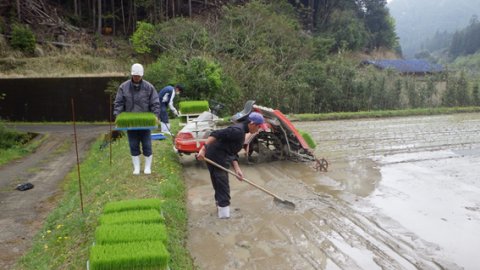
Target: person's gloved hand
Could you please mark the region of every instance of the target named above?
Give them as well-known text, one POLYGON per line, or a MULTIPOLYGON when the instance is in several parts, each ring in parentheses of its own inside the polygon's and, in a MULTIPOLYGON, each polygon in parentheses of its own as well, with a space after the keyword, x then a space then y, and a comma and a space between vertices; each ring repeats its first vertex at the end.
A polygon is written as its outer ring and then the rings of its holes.
POLYGON ((179 114, 177 110, 173 110, 174 115, 177 117, 179 117, 179 114))

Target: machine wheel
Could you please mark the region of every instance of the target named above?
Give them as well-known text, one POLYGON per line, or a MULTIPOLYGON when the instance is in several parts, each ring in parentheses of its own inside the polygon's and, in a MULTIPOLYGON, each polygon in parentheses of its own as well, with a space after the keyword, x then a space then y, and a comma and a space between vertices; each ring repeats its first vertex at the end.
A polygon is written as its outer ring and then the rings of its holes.
POLYGON ((322 158, 321 159, 317 159, 315 160, 314 169, 318 171, 320 171, 327 172, 328 168, 328 163, 326 159, 322 158))

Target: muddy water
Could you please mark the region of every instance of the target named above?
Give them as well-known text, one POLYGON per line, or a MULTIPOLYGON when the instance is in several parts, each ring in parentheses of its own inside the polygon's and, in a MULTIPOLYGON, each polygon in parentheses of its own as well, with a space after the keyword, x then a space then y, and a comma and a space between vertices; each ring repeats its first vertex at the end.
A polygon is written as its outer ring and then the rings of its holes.
POLYGON ((477 269, 480 259, 476 254, 480 247, 480 113, 442 116, 295 123, 297 128, 311 132, 318 146, 316 150, 317 157, 325 157, 330 163, 329 172, 317 173, 306 164, 285 161, 251 165, 241 162, 245 177, 297 205, 293 211, 275 204, 270 196, 246 184, 231 178, 232 216, 229 220, 217 220, 212 189, 207 171, 204 165, 187 156, 181 158, 188 190, 189 232, 188 246, 199 269, 437 269, 477 269))

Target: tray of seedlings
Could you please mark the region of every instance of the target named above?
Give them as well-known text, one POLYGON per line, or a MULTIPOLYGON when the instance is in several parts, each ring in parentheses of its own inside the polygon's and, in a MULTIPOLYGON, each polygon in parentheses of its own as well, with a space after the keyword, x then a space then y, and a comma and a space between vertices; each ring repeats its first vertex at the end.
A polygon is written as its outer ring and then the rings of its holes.
POLYGON ((95 231, 95 241, 90 250, 89 259, 87 263, 87 270, 116 269, 154 269, 169 270, 168 262, 170 259, 170 255, 167 249, 168 239, 168 235, 161 210, 162 202, 160 199, 152 198, 147 199, 138 199, 122 201, 110 202, 105 205, 103 213, 99 218, 99 224, 95 231))
POLYGON ((117 117, 115 123, 116 125, 115 130, 153 130, 158 127, 157 120, 156 116, 150 112, 121 112, 117 117))
POLYGON ((195 119, 202 113, 206 111, 210 111, 208 101, 204 100, 197 100, 195 101, 181 101, 179 104, 179 109, 180 125, 184 125, 190 122, 195 119))

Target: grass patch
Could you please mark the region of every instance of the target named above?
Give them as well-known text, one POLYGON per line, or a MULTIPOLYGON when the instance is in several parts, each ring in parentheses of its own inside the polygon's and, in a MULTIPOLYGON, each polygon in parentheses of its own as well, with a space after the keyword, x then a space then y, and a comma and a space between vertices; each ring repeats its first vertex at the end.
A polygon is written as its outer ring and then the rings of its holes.
POLYGON ((0 63, 9 68, 7 69, 0 69, 0 77, 10 78, 15 77, 61 77, 78 76, 85 76, 89 74, 96 76, 100 75, 111 76, 128 75, 124 72, 129 69, 129 63, 130 59, 123 59, 120 57, 96 57, 92 55, 78 54, 65 54, 61 54, 43 57, 17 58, 12 57, 0 59, 0 63))
POLYGON ((21 132, 11 129, 5 127, 3 123, 0 123, 0 166, 14 160, 21 158, 33 152, 48 136, 42 136, 38 139, 35 139, 35 134, 21 132))
POLYGON ((291 121, 311 121, 334 120, 350 119, 371 118, 399 117, 408 116, 436 115, 443 114, 466 113, 480 112, 480 107, 476 106, 477 107, 451 107, 425 108, 402 110, 383 110, 375 111, 353 112, 338 112, 334 113, 312 114, 292 114, 288 116, 291 121))
MULTIPOLYGON (((185 245, 187 229, 186 193, 178 157, 172 150, 173 146, 171 140, 152 141, 154 155, 151 175, 144 175, 136 176, 132 175, 132 167, 127 138, 123 137, 112 144, 112 165, 110 166, 108 150, 99 150, 104 138, 97 139, 81 165, 82 186, 84 206, 84 213, 81 212, 76 168, 67 176, 64 182, 64 193, 57 206, 49 215, 45 221, 43 227, 35 237, 32 248, 18 262, 16 269, 84 269, 89 256, 89 251, 95 239, 95 230, 99 225, 99 218, 102 214, 105 205, 110 201, 133 200, 148 198, 157 198, 162 200, 162 211, 168 236, 166 247, 170 255, 169 265, 170 269, 194 269, 192 260, 185 245)), ((172 123, 172 129, 179 129, 176 118, 172 123)))

